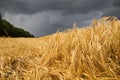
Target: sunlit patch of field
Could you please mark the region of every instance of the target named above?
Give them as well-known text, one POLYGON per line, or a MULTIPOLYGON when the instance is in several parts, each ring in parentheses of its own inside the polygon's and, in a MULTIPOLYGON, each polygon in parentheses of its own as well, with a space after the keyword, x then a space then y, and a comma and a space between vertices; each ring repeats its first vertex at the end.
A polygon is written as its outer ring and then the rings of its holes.
POLYGON ((92 24, 89 27, 79 28, 76 26, 72 27, 74 28, 63 32, 58 32, 52 35, 47 36, 39 38, 6 38, 4 37, 0 38, 0 80, 120 80, 120 22, 118 19, 108 20, 108 16, 99 20, 93 20, 92 24))

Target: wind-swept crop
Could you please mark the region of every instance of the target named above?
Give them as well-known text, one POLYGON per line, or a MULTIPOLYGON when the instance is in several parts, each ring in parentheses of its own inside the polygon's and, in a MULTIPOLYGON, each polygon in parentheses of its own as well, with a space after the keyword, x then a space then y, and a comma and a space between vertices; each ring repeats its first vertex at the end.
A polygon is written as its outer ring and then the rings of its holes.
POLYGON ((96 21, 95 18, 89 27, 79 28, 76 25, 73 29, 69 29, 63 32, 58 32, 52 35, 44 37, 38 38, 0 38, 0 80, 119 80, 120 78, 120 21, 116 18, 105 17, 96 21))

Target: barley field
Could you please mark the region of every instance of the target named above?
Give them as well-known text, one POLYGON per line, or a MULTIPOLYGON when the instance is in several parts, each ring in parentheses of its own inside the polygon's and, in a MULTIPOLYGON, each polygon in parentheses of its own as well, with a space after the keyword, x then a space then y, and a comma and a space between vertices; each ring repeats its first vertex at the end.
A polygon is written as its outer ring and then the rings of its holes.
POLYGON ((77 25, 74 25, 72 29, 69 29, 62 32, 59 32, 59 31, 54 34, 43 37, 37 38, 11 38, 1 37, 0 40, 0 80, 120 80, 120 21, 116 18, 105 17, 97 20, 95 18, 90 25, 91 26, 80 28, 79 29, 77 25))

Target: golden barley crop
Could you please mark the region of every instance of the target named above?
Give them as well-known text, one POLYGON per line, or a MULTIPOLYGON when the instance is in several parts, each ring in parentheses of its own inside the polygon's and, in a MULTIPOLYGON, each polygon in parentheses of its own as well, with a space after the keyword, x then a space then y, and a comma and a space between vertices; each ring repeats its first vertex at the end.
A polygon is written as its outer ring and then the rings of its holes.
POLYGON ((73 29, 69 29, 63 32, 59 32, 59 31, 52 35, 47 36, 39 38, 9 38, 1 37, 0 40, 0 80, 120 80, 120 21, 116 18, 112 18, 112 21, 110 17, 104 17, 104 18, 97 20, 94 19, 89 27, 79 28, 75 25, 74 25, 73 29))

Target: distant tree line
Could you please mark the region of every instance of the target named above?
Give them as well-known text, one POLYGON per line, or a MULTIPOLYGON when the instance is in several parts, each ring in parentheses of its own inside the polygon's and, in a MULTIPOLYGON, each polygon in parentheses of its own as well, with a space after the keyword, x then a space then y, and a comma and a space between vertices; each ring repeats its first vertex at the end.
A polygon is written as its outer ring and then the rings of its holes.
POLYGON ((7 21, 3 19, 2 20, 2 16, 0 12, 0 36, 13 37, 33 37, 35 36, 31 34, 27 31, 26 31, 21 28, 14 27, 13 25, 12 25, 7 21))

